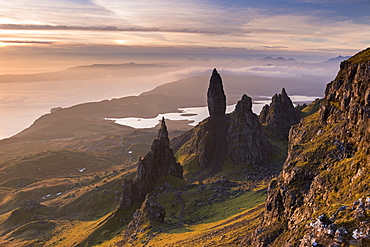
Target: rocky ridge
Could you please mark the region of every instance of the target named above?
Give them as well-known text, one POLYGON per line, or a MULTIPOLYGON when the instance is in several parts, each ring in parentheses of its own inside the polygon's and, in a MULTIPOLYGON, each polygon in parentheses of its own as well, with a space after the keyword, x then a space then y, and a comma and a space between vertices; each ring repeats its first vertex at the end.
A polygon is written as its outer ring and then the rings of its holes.
POLYGON ((266 208, 262 222, 250 242, 254 246, 369 246, 369 212, 364 200, 369 197, 370 147, 369 143, 370 137, 370 48, 341 63, 341 68, 335 80, 328 84, 325 93, 325 97, 319 112, 305 119, 299 124, 294 126, 290 131, 288 156, 280 176, 269 185, 266 208), (354 202, 353 208, 347 208, 354 202))
POLYGON ((154 189, 157 181, 160 178, 167 175, 171 175, 183 179, 183 172, 182 167, 176 160, 170 147, 167 128, 164 119, 162 119, 162 123, 160 128, 158 131, 158 137, 152 142, 151 150, 143 159, 139 159, 137 171, 137 175, 135 180, 129 179, 124 181, 122 188, 122 196, 120 204, 120 207, 124 209, 129 208, 134 202, 138 203, 142 202, 147 194, 154 189))
POLYGON ((262 110, 259 117, 261 124, 265 124, 275 136, 282 140, 288 139, 289 130, 291 126, 297 124, 301 119, 299 111, 295 109, 293 104, 291 100, 287 94, 285 89, 283 87, 281 94, 276 94, 272 97, 272 101, 270 105, 265 105, 262 110))

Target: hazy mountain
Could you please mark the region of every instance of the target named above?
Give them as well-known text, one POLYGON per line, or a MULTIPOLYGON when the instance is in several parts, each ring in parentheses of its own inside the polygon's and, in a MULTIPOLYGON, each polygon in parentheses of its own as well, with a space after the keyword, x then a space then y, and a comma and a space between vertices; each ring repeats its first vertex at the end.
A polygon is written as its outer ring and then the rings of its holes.
POLYGON ((119 64, 96 64, 84 66, 80 66, 74 67, 61 71, 33 74, 7 75, 0 75, 0 83, 19 82, 49 81, 74 80, 103 79, 113 77, 126 77, 135 76, 139 73, 144 73, 148 75, 152 75, 161 73, 165 70, 170 70, 175 66, 166 64, 138 64, 130 62, 131 63, 119 64))
POLYGON ((324 63, 333 64, 337 64, 341 62, 350 58, 350 56, 341 56, 340 54, 340 56, 333 58, 331 58, 324 62, 324 63))
POLYGON ((280 57, 274 58, 270 56, 268 56, 262 59, 258 62, 259 64, 270 65, 294 65, 299 63, 298 61, 292 58, 289 58, 287 59, 283 57, 280 57))

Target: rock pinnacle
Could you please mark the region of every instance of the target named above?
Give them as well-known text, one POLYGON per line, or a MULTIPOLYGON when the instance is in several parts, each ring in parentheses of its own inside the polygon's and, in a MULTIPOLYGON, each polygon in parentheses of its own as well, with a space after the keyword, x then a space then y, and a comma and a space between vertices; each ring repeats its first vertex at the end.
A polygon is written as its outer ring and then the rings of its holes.
POLYGON ((220 75, 215 68, 212 73, 208 90, 207 94, 207 98, 208 108, 210 116, 223 116, 225 115, 226 107, 226 97, 223 88, 222 80, 220 75))

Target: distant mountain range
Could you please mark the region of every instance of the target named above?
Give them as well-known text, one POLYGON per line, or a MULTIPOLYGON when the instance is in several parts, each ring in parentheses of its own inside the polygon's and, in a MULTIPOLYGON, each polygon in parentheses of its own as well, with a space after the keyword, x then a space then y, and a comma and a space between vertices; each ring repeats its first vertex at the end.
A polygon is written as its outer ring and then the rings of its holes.
POLYGON ((174 65, 162 64, 139 64, 131 62, 130 63, 118 64, 97 64, 82 66, 72 67, 65 70, 52 72, 32 74, 24 74, 14 75, 8 74, 4 75, 0 75, 0 83, 19 82, 47 81, 75 80, 103 79, 111 77, 125 77, 136 76, 141 73, 148 75, 153 75, 163 73, 164 70, 168 71, 175 67, 174 65))
MULTIPOLYGON (((177 70, 184 66, 186 67, 193 66, 209 66, 209 63, 219 67, 228 66, 238 66, 242 65, 246 66, 263 65, 291 66, 300 64, 301 65, 313 66, 321 64, 300 62, 292 58, 276 57, 268 56, 259 60, 247 60, 239 61, 235 60, 229 61, 213 61, 209 59, 188 59, 182 64, 155 63, 153 64, 124 63, 120 64, 95 64, 78 66, 59 71, 33 74, 8 74, 0 75, 0 83, 21 82, 46 81, 79 80, 114 78, 119 78, 135 76, 143 74, 148 75, 157 75, 163 73, 177 70)), ((338 57, 330 59, 322 63, 330 65, 334 65, 350 57, 338 56, 338 57)))
POLYGON ((350 58, 350 56, 339 56, 337 57, 328 59, 328 60, 323 63, 339 63, 350 58))

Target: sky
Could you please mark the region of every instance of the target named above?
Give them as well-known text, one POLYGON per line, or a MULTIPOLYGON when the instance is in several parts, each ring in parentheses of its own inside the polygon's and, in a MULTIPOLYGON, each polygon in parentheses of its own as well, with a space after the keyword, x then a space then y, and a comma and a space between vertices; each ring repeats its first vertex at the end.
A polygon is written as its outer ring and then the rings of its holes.
POLYGON ((3 59, 0 63, 0 74, 43 72, 86 63, 151 59, 164 60, 172 58, 198 57, 211 58, 225 58, 271 55, 281 55, 306 60, 317 60, 342 55, 351 55, 370 46, 370 4, 368 0, 216 0, 134 0, 16 0, 8 1, 0 0, 0 55, 3 59))

